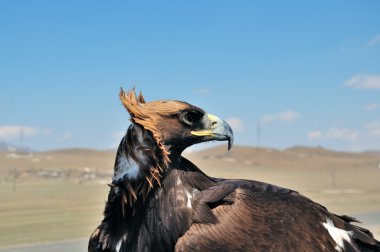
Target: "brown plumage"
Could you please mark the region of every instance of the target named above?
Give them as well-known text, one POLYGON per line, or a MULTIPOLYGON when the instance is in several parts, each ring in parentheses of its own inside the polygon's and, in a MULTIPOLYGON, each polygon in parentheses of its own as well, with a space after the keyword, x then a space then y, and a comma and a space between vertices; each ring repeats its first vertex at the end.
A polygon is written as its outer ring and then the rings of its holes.
POLYGON ((119 146, 115 161, 114 174, 105 208, 103 220, 90 237, 89 251, 263 251, 380 251, 380 245, 367 230, 352 224, 355 220, 347 216, 337 216, 320 205, 292 190, 256 181, 246 180, 228 180, 209 177, 193 164, 181 156, 182 151, 192 144, 213 140, 228 141, 230 148, 234 139, 231 129, 226 122, 212 115, 207 114, 201 109, 184 102, 176 101, 163 101, 146 102, 141 93, 137 96, 134 90, 128 92, 120 91, 120 99, 130 114, 132 123, 119 146))

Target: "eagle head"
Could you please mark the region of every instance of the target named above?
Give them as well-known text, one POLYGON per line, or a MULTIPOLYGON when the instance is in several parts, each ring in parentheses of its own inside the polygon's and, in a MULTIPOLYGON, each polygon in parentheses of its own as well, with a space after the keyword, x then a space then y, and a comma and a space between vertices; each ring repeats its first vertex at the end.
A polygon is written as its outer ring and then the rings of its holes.
POLYGON ((152 134, 158 146, 166 153, 180 153, 188 147, 194 144, 213 140, 222 141, 228 141, 228 150, 232 147, 233 141, 233 133, 231 127, 223 120, 213 115, 207 113, 203 110, 197 107, 182 101, 174 100, 161 100, 146 102, 140 91, 137 96, 134 89, 126 92, 121 89, 119 96, 124 106, 131 116, 131 120, 133 123, 141 126, 152 134))

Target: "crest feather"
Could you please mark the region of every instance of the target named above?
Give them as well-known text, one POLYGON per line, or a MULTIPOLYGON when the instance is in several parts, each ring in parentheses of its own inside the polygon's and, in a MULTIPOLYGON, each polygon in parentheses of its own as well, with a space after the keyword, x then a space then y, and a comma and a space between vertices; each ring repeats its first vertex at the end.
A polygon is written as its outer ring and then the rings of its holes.
POLYGON ((153 137, 160 149, 161 149, 165 165, 170 161, 168 157, 169 153, 165 148, 162 141, 162 137, 160 133, 156 128, 156 124, 161 118, 161 114, 167 114, 174 111, 178 111, 179 108, 175 106, 170 106, 176 104, 177 106, 182 103, 175 102, 169 105, 165 102, 161 101, 153 102, 146 103, 141 91, 140 91, 138 96, 136 95, 135 88, 126 92, 125 93, 122 87, 120 90, 119 97, 123 105, 127 110, 131 116, 131 121, 141 126, 152 133, 153 137))
POLYGON ((145 103, 145 100, 140 90, 138 97, 135 92, 135 88, 126 92, 125 93, 122 87, 120 90, 119 97, 122 103, 129 113, 131 115, 132 119, 136 117, 142 118, 144 117, 140 105, 145 103))

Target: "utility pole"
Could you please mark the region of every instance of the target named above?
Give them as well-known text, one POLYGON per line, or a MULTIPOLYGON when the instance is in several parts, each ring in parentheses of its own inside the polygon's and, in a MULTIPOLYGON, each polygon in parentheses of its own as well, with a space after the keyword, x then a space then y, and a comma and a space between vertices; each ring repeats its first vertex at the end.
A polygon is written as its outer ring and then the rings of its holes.
MULTIPOLYGON (((13 192, 15 192, 17 187, 16 188, 17 184, 17 180, 20 175, 20 173, 16 167, 14 167, 13 172, 13 179, 12 188, 13 192)), ((20 147, 23 148, 24 132, 23 128, 24 127, 20 126, 20 147)))
POLYGON ((23 126, 21 126, 20 129, 20 146, 23 147, 24 134, 23 130, 23 126))
POLYGON ((257 143, 259 149, 261 145, 261 125, 260 120, 257 125, 257 143))
POLYGON ((331 180, 332 188, 334 188, 335 190, 336 186, 336 180, 335 171, 333 170, 331 170, 331 180))

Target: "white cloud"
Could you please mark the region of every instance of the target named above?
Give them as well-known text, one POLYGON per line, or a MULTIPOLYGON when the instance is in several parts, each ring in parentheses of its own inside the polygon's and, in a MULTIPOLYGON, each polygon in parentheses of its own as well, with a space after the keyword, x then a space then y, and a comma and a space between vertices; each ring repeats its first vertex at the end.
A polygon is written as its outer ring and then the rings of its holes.
POLYGON ((278 114, 278 117, 279 121, 292 121, 298 117, 299 117, 299 113, 291 110, 288 110, 278 114))
POLYGON ((45 128, 37 130, 40 132, 38 133, 41 133, 46 136, 49 136, 53 134, 52 130, 50 129, 45 128))
POLYGON ((307 139, 313 141, 318 141, 323 144, 341 144, 347 149, 352 151, 375 150, 380 150, 380 121, 375 121, 365 125, 359 130, 352 129, 341 127, 332 127, 325 130, 320 130, 310 131, 307 135, 307 139))
POLYGON ((333 127, 335 128, 330 128, 325 134, 326 138, 330 139, 346 141, 354 141, 358 140, 359 136, 359 132, 354 130, 343 128, 339 128, 333 127))
POLYGON ((380 122, 374 122, 372 123, 371 123, 365 126, 365 127, 368 131, 368 133, 372 136, 380 137, 380 122))
POLYGON ((269 124, 277 121, 284 122, 289 122, 294 120, 300 116, 301 115, 297 112, 292 110, 288 110, 275 114, 269 114, 265 115, 261 118, 260 123, 264 125, 265 124, 269 124))
POLYGON ((17 125, 3 125, 5 126, 0 126, 0 139, 12 139, 21 137, 21 134, 23 137, 27 137, 35 135, 38 133, 38 129, 33 127, 17 125))
POLYGON ((380 44, 380 34, 378 35, 372 39, 367 43, 367 46, 372 47, 370 46, 375 46, 376 44, 380 44))
POLYGON ((340 128, 334 127, 329 129, 324 132, 320 131, 321 130, 312 131, 307 134, 307 138, 310 140, 323 139, 334 140, 345 141, 349 141, 354 142, 358 140, 360 135, 359 131, 344 128, 340 128))
POLYGON ((269 124, 275 121, 276 119, 276 115, 268 114, 266 115, 265 115, 261 118, 260 123, 263 124, 269 124))
POLYGON ((66 133, 62 135, 55 139, 57 140, 55 141, 62 142, 70 138, 72 134, 70 132, 66 132, 66 133))
POLYGON ((244 131, 244 126, 242 120, 239 118, 227 118, 226 121, 232 128, 235 131, 241 132, 244 131))
POLYGON ((345 82, 345 85, 351 87, 359 89, 380 89, 380 75, 358 74, 360 75, 358 75, 354 76, 350 79, 345 82))
POLYGON ((369 111, 374 110, 376 110, 380 108, 380 104, 378 103, 373 103, 369 104, 364 108, 369 111))
POLYGON ((307 138, 311 140, 318 139, 320 139, 323 135, 324 134, 320 131, 319 130, 315 131, 312 131, 307 134, 307 138))

